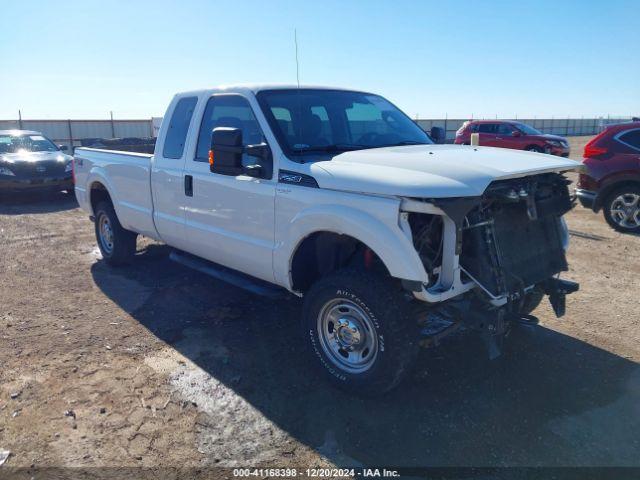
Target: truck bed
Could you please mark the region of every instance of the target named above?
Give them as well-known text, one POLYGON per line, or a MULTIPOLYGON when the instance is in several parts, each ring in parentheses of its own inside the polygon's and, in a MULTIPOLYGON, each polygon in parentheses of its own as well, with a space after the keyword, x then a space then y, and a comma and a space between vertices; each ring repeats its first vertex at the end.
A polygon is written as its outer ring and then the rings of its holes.
POLYGON ((100 172, 102 177, 110 183, 106 186, 111 194, 115 210, 123 227, 153 238, 158 238, 153 219, 153 202, 151 186, 151 174, 152 154, 108 150, 93 148, 80 147, 75 149, 74 155, 75 161, 76 195, 81 208, 92 215, 91 194, 92 187, 100 172))

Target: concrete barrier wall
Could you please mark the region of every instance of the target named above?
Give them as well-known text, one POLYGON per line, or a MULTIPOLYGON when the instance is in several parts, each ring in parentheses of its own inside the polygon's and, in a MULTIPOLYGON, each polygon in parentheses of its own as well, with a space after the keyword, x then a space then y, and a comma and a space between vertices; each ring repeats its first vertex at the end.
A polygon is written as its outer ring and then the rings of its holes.
MULTIPOLYGON (((33 130, 41 132, 58 144, 66 144, 71 148, 80 145, 80 140, 84 138, 144 137, 149 137, 154 135, 152 119, 141 120, 0 120, 0 130, 7 129, 22 129, 33 130)), ((530 125, 544 133, 566 136, 593 135, 599 133, 606 124, 629 121, 629 118, 584 118, 580 119, 562 118, 555 118, 545 119, 518 119, 516 120, 530 125)), ((448 142, 452 142, 455 137, 455 133, 467 119, 420 119, 416 121, 427 133, 433 125, 446 129, 446 137, 448 142)))

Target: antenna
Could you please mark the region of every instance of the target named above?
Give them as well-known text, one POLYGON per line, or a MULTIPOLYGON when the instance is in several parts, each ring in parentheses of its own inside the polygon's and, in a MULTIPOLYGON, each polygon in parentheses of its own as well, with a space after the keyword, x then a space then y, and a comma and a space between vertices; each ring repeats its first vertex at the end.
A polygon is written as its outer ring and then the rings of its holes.
POLYGON ((303 144, 304 137, 303 130, 303 125, 302 106, 300 90, 299 69, 298 52, 297 29, 294 29, 295 56, 296 64, 297 95, 298 111, 298 115, 297 122, 294 122, 294 134, 298 134, 298 138, 294 148, 303 144), (298 131, 296 132, 295 124, 299 125, 298 131))
POLYGON ((297 34, 297 29, 294 29, 294 36, 295 50, 296 70, 297 87, 300 88, 299 71, 298 47, 297 34))

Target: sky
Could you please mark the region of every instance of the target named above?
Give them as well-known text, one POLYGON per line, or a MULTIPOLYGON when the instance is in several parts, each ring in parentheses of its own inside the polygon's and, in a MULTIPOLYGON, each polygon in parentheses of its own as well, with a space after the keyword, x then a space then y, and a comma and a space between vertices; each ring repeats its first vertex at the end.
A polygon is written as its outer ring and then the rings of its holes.
POLYGON ((111 110, 115 119, 160 117, 175 92, 221 85, 296 82, 294 29, 298 36, 300 84, 326 85, 364 90, 384 95, 414 118, 573 117, 640 115, 640 0, 541 0, 537 1, 363 0, 256 0, 104 1, 90 0, 31 0, 27 2, 2 0, 0 23, 0 119, 16 119, 20 108, 24 119, 69 118, 108 118, 111 110))

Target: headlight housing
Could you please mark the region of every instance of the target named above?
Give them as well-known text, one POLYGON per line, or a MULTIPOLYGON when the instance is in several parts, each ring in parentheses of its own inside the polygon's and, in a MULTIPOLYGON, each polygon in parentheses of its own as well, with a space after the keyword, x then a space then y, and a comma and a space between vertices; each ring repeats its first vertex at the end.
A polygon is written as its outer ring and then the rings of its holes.
POLYGON ((72 161, 70 161, 66 164, 65 169, 65 173, 74 171, 73 170, 73 168, 72 161))
POLYGON ((13 176, 15 176, 14 172, 10 169, 7 167, 0 166, 0 175, 13 176))

